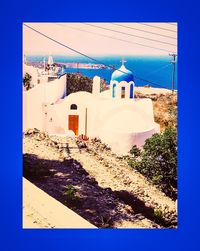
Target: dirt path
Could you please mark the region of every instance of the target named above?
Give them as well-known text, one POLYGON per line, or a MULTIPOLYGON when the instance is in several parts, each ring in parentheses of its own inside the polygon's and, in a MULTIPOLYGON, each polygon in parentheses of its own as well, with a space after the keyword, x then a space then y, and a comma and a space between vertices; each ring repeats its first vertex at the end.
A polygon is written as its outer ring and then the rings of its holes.
POLYGON ((39 140, 35 137, 24 137, 24 153, 29 161, 24 163, 43 163, 53 174, 48 177, 45 181, 32 181, 39 187, 64 204, 67 202, 63 196, 63 190, 66 185, 71 185, 77 189, 77 193, 80 199, 76 206, 71 205, 71 209, 98 227, 131 228, 153 228, 170 226, 175 227, 176 223, 176 204, 170 199, 153 186, 140 174, 129 167, 123 159, 118 158, 107 149, 102 149, 102 145, 98 142, 88 142, 87 148, 79 149, 74 140, 68 139, 68 147, 62 148, 56 142, 53 147, 51 143, 57 141, 55 137, 50 139, 39 140), (165 217, 165 222, 161 221, 156 221, 155 214, 155 210, 162 210, 162 217, 165 217))

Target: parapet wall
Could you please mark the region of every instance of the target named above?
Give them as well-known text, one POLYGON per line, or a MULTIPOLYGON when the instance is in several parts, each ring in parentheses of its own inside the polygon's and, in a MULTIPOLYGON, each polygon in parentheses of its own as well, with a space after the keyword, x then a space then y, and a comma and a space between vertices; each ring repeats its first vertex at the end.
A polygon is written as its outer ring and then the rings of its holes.
POLYGON ((156 123, 154 123, 151 129, 141 132, 135 132, 131 133, 121 132, 102 130, 101 131, 99 135, 99 136, 102 141, 103 142, 107 144, 111 147, 112 151, 119 155, 127 154, 131 149, 133 145, 137 145, 138 147, 142 147, 144 144, 146 139, 151 137, 154 133, 159 133, 160 129, 159 130, 159 125, 156 123))
POLYGON ((89 228, 96 229, 97 227, 93 225, 71 210, 37 187, 27 180, 28 179, 23 178, 23 228, 27 229, 28 228, 69 228, 80 228, 84 229, 89 228))

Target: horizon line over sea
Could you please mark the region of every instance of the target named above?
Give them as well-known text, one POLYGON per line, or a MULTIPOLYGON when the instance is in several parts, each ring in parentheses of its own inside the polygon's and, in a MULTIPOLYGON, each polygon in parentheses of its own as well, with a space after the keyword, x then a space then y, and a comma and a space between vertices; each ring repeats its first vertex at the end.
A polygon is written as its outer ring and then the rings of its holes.
MULTIPOLYGON (((172 89, 172 57, 165 55, 128 55, 124 57, 126 61, 125 65, 128 70, 132 71, 135 78, 135 82, 136 86, 142 86, 149 85, 153 87, 172 89)), ((67 63, 65 62, 74 63, 90 63, 98 64, 96 63, 112 66, 117 69, 121 66, 122 55, 107 55, 103 56, 101 55, 95 56, 96 62, 90 59, 79 55, 54 55, 52 54, 54 62, 67 63)), ((106 80, 108 84, 109 84, 113 70, 109 69, 92 69, 70 68, 65 68, 64 71, 66 73, 74 73, 78 72, 92 79, 96 74, 101 78, 106 80)), ((46 63, 49 55, 32 55, 28 54, 30 55, 26 55, 26 60, 30 62, 41 62, 45 59, 46 63)), ((177 61, 175 67, 175 72, 174 89, 178 90, 177 89, 177 71, 178 73, 177 61)))

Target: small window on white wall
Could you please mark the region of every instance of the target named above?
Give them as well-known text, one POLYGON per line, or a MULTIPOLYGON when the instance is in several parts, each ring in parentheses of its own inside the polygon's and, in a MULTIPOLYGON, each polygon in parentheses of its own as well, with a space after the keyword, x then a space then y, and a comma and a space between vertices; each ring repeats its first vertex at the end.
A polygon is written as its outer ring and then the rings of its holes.
POLYGON ((70 107, 71 110, 77 110, 77 105, 76 104, 72 104, 70 107))
POLYGON ((121 98, 125 98, 125 87, 124 85, 121 89, 121 98))

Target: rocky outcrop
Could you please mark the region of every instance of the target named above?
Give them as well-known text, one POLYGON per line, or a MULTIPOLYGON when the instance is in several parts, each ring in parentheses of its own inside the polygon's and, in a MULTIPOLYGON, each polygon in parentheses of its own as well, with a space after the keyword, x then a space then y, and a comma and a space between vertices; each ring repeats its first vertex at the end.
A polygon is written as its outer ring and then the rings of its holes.
MULTIPOLYGON (((77 73, 68 73, 67 76, 66 85, 67 89, 67 93, 68 95, 75 92, 81 91, 92 92, 93 81, 92 79, 77 73)), ((100 90, 103 91, 109 89, 109 85, 107 85, 106 81, 103 79, 101 79, 100 86, 100 90)))

